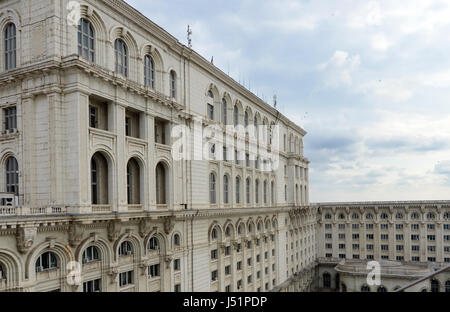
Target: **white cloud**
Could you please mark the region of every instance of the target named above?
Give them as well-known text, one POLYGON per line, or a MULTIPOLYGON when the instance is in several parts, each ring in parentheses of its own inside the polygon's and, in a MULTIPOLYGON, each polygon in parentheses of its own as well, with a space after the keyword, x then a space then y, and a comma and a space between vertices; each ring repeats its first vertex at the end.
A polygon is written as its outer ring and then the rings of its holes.
POLYGON ((379 51, 383 52, 387 50, 388 50, 391 45, 391 42, 388 41, 384 34, 380 33, 379 33, 372 36, 371 41, 371 45, 373 49, 379 51))
POLYGON ((342 85, 349 86, 352 84, 352 72, 358 68, 361 63, 359 55, 350 56, 348 52, 344 51, 337 50, 331 58, 325 63, 320 64, 318 67, 319 71, 324 73, 325 84, 332 87, 338 87, 342 85))

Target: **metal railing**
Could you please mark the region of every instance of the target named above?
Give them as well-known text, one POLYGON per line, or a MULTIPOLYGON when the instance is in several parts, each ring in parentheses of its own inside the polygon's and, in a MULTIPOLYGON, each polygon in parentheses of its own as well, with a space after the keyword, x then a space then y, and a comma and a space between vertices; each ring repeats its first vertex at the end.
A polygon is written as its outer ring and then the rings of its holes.
POLYGON ((438 275, 445 272, 450 272, 450 265, 447 266, 436 271, 432 273, 428 274, 421 278, 399 289, 394 292, 403 292, 408 289, 418 284, 427 280, 429 280, 438 275))

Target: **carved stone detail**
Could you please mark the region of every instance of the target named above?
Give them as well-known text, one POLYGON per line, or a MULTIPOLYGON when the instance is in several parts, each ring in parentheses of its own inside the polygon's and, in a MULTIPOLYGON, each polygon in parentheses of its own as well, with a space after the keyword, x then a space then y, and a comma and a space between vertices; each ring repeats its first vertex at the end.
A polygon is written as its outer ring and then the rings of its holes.
POLYGON ((164 231, 166 235, 169 235, 172 231, 174 227, 175 223, 175 217, 173 216, 169 216, 171 217, 164 217, 164 231))
POLYGON ((37 234, 37 227, 35 226, 22 226, 17 228, 16 234, 17 248, 20 253, 24 254, 28 252, 33 245, 37 234))
POLYGON ((121 229, 121 224, 119 220, 113 220, 109 221, 107 229, 108 233, 108 238, 110 242, 114 242, 115 241, 119 238, 121 229))
POLYGON ((69 239, 69 243, 72 248, 76 248, 81 242, 83 237, 83 234, 84 230, 82 225, 78 223, 74 222, 71 222, 69 226, 69 232, 68 230, 69 239))

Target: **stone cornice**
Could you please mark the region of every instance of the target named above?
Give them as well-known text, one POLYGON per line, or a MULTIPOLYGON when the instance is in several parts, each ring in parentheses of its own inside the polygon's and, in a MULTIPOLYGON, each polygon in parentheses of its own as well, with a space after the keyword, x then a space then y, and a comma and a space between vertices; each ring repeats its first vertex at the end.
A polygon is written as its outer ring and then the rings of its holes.
POLYGON ((161 27, 153 22, 123 0, 108 0, 103 2, 118 14, 125 16, 138 27, 139 27, 156 37, 168 47, 181 56, 188 59, 204 70, 212 74, 226 84, 227 84, 241 94, 240 95, 255 104, 261 109, 272 115, 275 118, 283 121, 288 126, 302 135, 303 137, 308 133, 274 108, 265 102, 208 61, 198 53, 181 43, 173 36, 161 27))

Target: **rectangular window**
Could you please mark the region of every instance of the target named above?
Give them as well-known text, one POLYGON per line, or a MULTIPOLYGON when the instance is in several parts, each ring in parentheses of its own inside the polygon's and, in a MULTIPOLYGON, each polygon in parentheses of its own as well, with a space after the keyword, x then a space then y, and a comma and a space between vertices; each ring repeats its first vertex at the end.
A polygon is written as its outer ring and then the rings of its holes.
POLYGON ((389 236, 388 234, 381 234, 381 240, 388 240, 389 236))
POLYGON ((231 275, 231 266, 229 265, 225 267, 225 275, 231 275))
POLYGON ((404 246, 402 245, 396 245, 396 250, 399 251, 403 251, 404 250, 404 246))
POLYGON ((389 245, 381 245, 381 249, 382 251, 386 251, 389 250, 389 245))
POLYGON ((402 230, 403 228, 403 224, 396 224, 396 229, 398 230, 402 230))
POLYGON ((435 240, 435 235, 427 235, 428 242, 429 241, 435 241, 436 239, 435 240))
POLYGON ((133 271, 130 271, 126 272, 120 273, 119 279, 119 283, 120 287, 128 286, 133 284, 133 271))
POLYGON ((243 270, 242 269, 242 262, 241 261, 237 262, 236 268, 237 266, 237 271, 243 270))
POLYGON ((101 279, 95 279, 97 280, 88 281, 83 283, 83 292, 100 292, 101 290, 100 286, 101 282, 101 279))
POLYGON ((411 229, 414 230, 419 230, 419 224, 411 224, 411 229))
POLYGON ((412 245, 411 247, 412 251, 419 251, 420 247, 419 245, 412 245))
POLYGON ((387 230, 388 228, 388 224, 381 224, 380 226, 381 230, 387 230))
POLYGON ((366 224, 366 229, 368 230, 372 230, 374 228, 374 224, 366 224))
POLYGON ((90 119, 90 127, 93 128, 97 128, 98 126, 98 109, 95 107, 91 106, 89 107, 90 119))
POLYGON ((174 262, 174 271, 179 271, 180 269, 180 259, 175 259, 174 262))
POLYGON ((211 253, 211 260, 217 260, 218 256, 218 250, 216 249, 214 250, 212 250, 211 253))
POLYGON ((174 287, 174 292, 181 292, 181 285, 180 284, 176 284, 174 287))
POLYGON ((156 264, 154 265, 150 265, 148 269, 148 274, 150 278, 160 277, 160 264, 156 264))
POLYGON ((396 236, 396 240, 404 240, 404 238, 403 234, 397 234, 396 236))
POLYGON ((5 129, 8 133, 8 130, 16 129, 17 127, 16 108, 17 107, 10 107, 4 109, 5 123, 5 129))
POLYGON ((218 271, 216 270, 214 271, 212 271, 211 274, 211 280, 213 281, 217 281, 218 277, 218 271))
POLYGON ((414 234, 412 235, 411 236, 411 240, 419 240, 419 235, 414 234))

